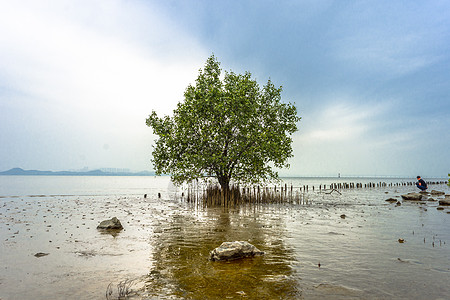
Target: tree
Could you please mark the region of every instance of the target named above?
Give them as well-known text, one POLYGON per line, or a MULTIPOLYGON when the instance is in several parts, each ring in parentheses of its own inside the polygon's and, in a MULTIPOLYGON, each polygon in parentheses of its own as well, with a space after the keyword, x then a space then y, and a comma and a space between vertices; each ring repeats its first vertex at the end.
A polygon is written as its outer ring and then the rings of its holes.
POLYGON ((220 64, 213 54, 208 58, 204 69, 199 71, 195 86, 189 85, 184 92, 184 102, 179 102, 171 117, 167 116, 159 118, 154 110, 145 122, 159 138, 155 142, 152 160, 156 174, 170 174, 174 183, 178 184, 198 179, 207 176, 216 178, 223 191, 229 191, 231 183, 257 183, 279 178, 274 168, 289 167, 288 158, 292 157, 291 136, 297 129, 297 123, 300 119, 294 105, 281 102, 281 87, 276 88, 270 80, 261 89, 248 71, 241 75, 226 71, 222 81, 220 64))

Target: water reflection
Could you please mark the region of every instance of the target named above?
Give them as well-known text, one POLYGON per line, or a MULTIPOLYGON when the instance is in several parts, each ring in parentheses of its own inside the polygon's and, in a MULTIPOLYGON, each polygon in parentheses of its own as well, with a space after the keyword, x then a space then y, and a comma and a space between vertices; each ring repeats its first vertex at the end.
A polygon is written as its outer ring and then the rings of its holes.
POLYGON ((299 278, 292 266, 295 262, 295 258, 291 249, 284 245, 285 225, 280 219, 271 217, 269 211, 270 207, 257 209, 245 208, 233 210, 228 210, 221 208, 213 208, 197 211, 193 214, 193 210, 168 216, 166 222, 162 222, 155 230, 158 236, 154 238, 154 251, 153 255, 154 265, 149 275, 146 292, 148 297, 164 298, 211 299, 235 299, 246 297, 253 299, 284 299, 301 298, 301 291, 299 287, 299 278), (209 260, 209 254, 211 250, 219 246, 223 241, 245 240, 253 244, 258 248, 266 253, 264 256, 228 262, 213 262, 209 260))

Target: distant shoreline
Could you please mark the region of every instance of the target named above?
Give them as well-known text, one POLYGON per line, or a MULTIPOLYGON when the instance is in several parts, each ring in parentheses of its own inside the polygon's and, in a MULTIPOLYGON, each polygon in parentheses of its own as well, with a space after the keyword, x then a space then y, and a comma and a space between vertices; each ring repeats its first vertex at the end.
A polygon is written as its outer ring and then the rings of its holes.
MULTIPOLYGON (((9 170, 0 172, 0 176, 157 176, 154 171, 128 172, 106 172, 99 169, 88 171, 52 171, 30 170, 25 170, 21 168, 13 168, 9 170)), ((416 176, 404 176, 394 175, 390 176, 384 175, 363 175, 359 176, 355 175, 331 176, 314 176, 308 175, 304 176, 292 175, 290 176, 280 176, 280 178, 301 178, 305 179, 309 178, 314 179, 336 179, 342 181, 342 180, 365 179, 367 180, 372 179, 414 179, 415 181, 416 176)), ((439 179, 443 179, 447 180, 447 176, 427 176, 426 180, 439 179)), ((168 175, 160 175, 163 176, 170 176, 168 175)))
POLYGON ((155 176, 154 172, 147 171, 137 172, 105 172, 101 170, 83 171, 50 171, 30 170, 26 170, 19 168, 14 168, 6 171, 0 172, 0 176, 44 176, 155 176))

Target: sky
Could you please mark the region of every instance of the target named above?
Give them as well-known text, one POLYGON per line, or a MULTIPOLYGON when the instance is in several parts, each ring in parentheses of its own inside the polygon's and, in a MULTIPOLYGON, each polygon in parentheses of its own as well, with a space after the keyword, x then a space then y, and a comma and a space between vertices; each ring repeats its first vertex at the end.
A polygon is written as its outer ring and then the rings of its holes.
POLYGON ((0 0, 0 171, 16 167, 52 171, 106 168, 119 168, 137 171, 154 169, 150 163, 154 134, 144 121, 154 109, 160 116, 171 114, 189 84, 194 84, 199 71, 212 53, 216 56, 224 70, 242 73, 249 70, 261 86, 270 79, 277 86, 283 86, 282 100, 295 105, 301 118, 292 143, 294 157, 289 160, 290 168, 278 171, 283 176, 370 176, 399 176, 446 177, 450 170, 450 1, 393 1, 389 0, 347 1, 308 0, 300 1, 202 1, 90 0, 18 1, 0 0))

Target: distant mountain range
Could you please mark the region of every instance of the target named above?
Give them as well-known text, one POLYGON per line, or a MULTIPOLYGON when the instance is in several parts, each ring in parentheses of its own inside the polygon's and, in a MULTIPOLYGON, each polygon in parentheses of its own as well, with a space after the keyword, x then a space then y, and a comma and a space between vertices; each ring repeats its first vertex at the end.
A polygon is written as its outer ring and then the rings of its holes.
POLYGON ((153 172, 145 171, 139 172, 133 173, 135 172, 105 172, 100 170, 84 171, 56 171, 58 172, 50 171, 30 170, 26 170, 19 168, 14 168, 6 171, 0 172, 0 175, 20 175, 24 176, 28 175, 39 176, 153 176, 156 174, 153 172))

